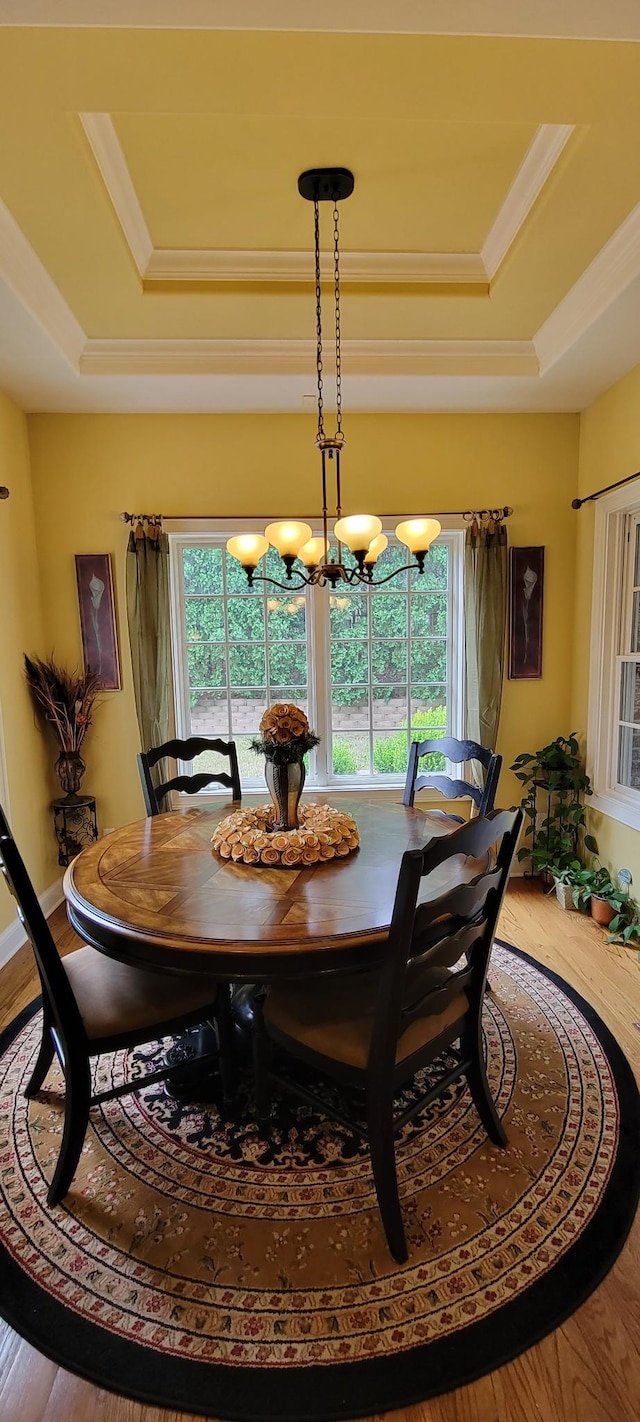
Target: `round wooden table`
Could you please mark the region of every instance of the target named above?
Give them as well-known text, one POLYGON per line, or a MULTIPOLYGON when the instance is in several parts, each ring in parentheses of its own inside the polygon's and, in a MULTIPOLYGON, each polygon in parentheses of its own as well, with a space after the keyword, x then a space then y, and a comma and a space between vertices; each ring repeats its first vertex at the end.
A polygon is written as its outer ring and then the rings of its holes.
MULTIPOLYGON (((422 846, 431 836, 448 834, 458 826, 452 819, 371 796, 316 796, 352 812, 360 831, 361 847, 347 858, 295 869, 259 868, 217 859, 209 844, 215 826, 233 807, 227 802, 215 809, 190 808, 153 817, 118 829, 81 853, 66 871, 64 889, 70 921, 84 939, 107 954, 124 961, 176 972, 210 972, 223 980, 253 982, 367 965, 377 957, 388 933, 403 850, 422 846)), ((458 855, 423 883, 422 900, 437 896, 450 883, 470 879, 482 866, 458 855)))

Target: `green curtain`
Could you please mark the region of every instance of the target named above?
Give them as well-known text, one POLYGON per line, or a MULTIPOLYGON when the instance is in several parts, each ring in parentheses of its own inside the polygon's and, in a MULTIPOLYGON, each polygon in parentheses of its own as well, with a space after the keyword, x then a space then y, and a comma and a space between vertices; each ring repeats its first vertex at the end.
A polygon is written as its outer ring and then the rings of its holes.
POLYGON ((507 531, 503 524, 494 525, 494 530, 476 524, 468 528, 466 536, 464 590, 466 666, 466 736, 487 748, 495 749, 499 724, 503 679, 507 606, 507 531))
MULTIPOLYGON (((171 673, 169 590, 169 545, 167 536, 154 526, 144 530, 139 526, 130 534, 126 562, 127 611, 132 661, 135 699, 142 749, 146 750, 159 745, 168 739, 171 673)), ((163 769, 162 762, 157 768, 162 779, 163 769)))

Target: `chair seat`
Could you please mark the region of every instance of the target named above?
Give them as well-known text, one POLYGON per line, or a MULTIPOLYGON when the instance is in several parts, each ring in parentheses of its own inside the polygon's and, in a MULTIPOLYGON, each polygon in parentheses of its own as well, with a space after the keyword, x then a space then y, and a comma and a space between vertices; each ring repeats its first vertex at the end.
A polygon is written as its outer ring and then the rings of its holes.
POLYGON ((88 1038, 94 1040, 130 1034, 188 1015, 202 1007, 203 1015, 216 1001, 216 983, 210 978, 196 975, 180 978, 176 975, 165 975, 130 966, 109 958, 91 947, 87 946, 66 956, 62 961, 73 990, 88 1038))
MULTIPOLYGON (((264 1004, 264 1018, 275 1030, 326 1057, 364 1070, 367 1064, 371 1039, 379 974, 363 973, 312 979, 299 984, 285 984, 273 986, 264 1004)), ((433 1011, 429 1012, 427 1004, 422 1015, 408 1026, 397 1042, 396 1065, 436 1038, 449 1026, 464 1015, 468 1007, 467 993, 458 990, 451 974, 446 969, 430 968, 415 976, 412 989, 416 999, 429 992, 434 994, 433 1011)))

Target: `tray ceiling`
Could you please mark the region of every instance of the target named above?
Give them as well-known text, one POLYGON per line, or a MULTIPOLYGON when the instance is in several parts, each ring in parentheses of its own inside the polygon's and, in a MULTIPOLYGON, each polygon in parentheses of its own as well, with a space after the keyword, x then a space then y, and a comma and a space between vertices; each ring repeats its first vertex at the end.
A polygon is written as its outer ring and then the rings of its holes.
MULTIPOLYGON (((0 380, 29 408, 300 408, 301 395, 313 389, 312 211, 297 194, 296 177, 304 167, 338 163, 354 169, 356 192, 341 208, 346 398, 363 408, 580 408, 640 357, 630 329, 640 286, 640 50, 636 44, 432 35, 0 27, 0 350, 0 380)), ((329 210, 322 210, 329 249, 329 210)))

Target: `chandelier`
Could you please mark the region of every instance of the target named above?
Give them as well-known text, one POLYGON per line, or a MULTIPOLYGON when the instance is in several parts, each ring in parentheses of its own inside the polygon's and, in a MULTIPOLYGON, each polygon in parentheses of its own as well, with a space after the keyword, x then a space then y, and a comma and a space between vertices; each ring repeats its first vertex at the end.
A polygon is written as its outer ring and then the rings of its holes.
MULTIPOLYGON (((286 520, 269 524, 262 534, 239 534, 227 540, 227 551, 241 563, 251 587, 255 578, 288 591, 310 585, 329 586, 334 590, 339 583, 379 585, 416 565, 410 563, 376 579, 374 570, 378 559, 389 544, 379 517, 367 513, 343 517, 341 503, 341 455, 345 442, 342 426, 342 385, 340 295, 339 202, 350 196, 354 187, 353 173, 343 168, 305 170, 298 179, 298 189, 302 197, 314 204, 317 405, 318 415, 316 445, 321 455, 323 535, 315 538, 309 524, 296 520, 286 520), (324 393, 321 274, 320 265, 320 204, 324 201, 333 203, 333 274, 336 418, 335 434, 326 433, 324 419, 324 393), (282 560, 284 583, 273 577, 255 572, 270 545, 276 549, 282 560), (328 498, 329 466, 334 466, 335 522, 332 532, 337 544, 336 550, 330 544, 328 498), (351 553, 353 561, 345 565, 343 547, 351 553)), ((434 518, 418 517, 399 523, 394 536, 413 554, 420 574, 424 572, 425 557, 431 544, 441 531, 441 524, 434 518)))

